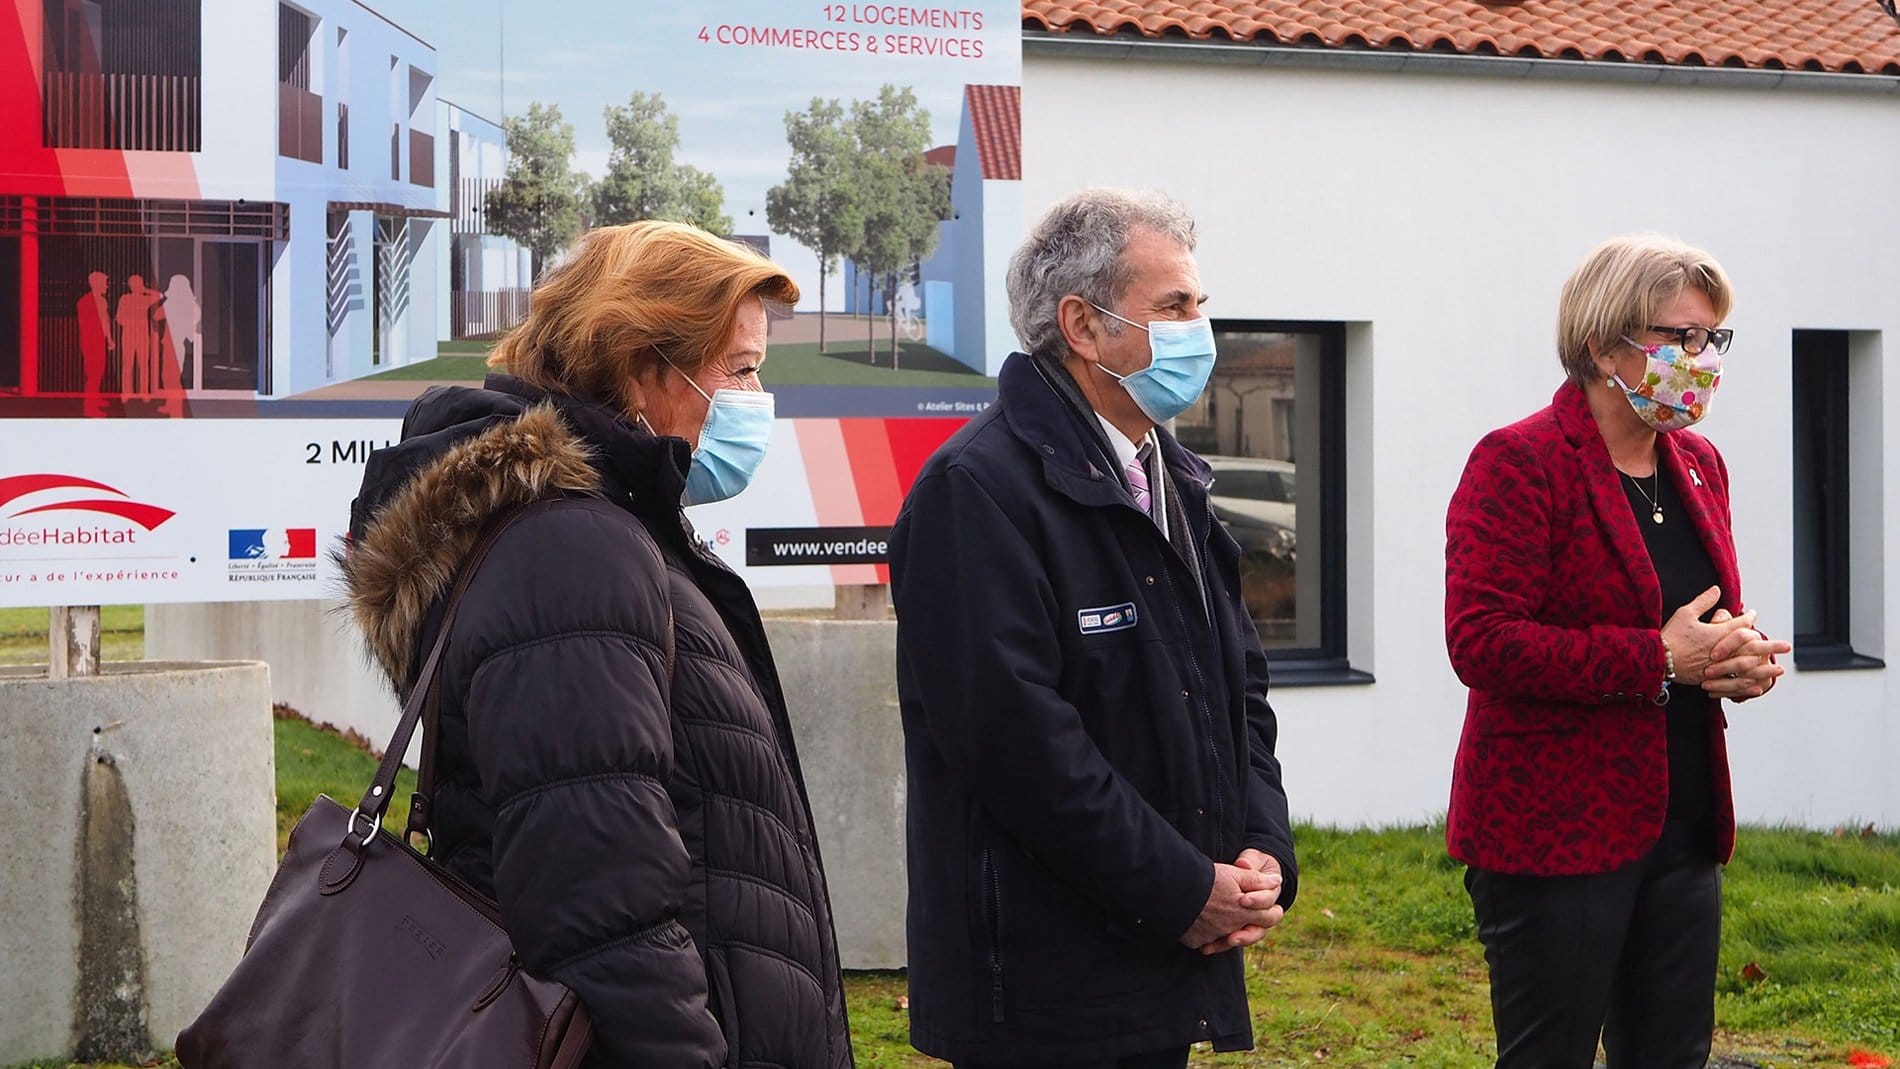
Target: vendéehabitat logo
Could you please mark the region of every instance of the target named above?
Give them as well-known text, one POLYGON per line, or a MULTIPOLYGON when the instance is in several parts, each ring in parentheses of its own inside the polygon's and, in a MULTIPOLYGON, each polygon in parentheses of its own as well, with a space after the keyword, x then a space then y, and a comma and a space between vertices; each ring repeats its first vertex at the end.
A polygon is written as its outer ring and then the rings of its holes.
POLYGON ((134 499, 117 487, 75 475, 56 473, 36 473, 0 477, 0 548, 35 547, 83 548, 136 545, 143 533, 153 532, 176 515, 171 509, 134 499))

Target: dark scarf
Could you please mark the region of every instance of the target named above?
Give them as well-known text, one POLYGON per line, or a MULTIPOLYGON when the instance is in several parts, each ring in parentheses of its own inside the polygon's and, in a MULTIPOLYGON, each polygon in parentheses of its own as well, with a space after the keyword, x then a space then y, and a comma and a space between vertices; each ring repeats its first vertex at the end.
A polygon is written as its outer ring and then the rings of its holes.
MULTIPOLYGON (((1063 400, 1070 415, 1087 440, 1094 444, 1103 463, 1133 496, 1124 470, 1095 410, 1063 364, 1054 357, 1031 353, 1033 365, 1057 396, 1063 400)), ((1209 609, 1207 586, 1201 571, 1199 547, 1194 544, 1193 531, 1181 506, 1182 499, 1177 481, 1157 449, 1154 469, 1160 478, 1166 480, 1164 536, 1187 565, 1196 582, 1205 616, 1209 609)))

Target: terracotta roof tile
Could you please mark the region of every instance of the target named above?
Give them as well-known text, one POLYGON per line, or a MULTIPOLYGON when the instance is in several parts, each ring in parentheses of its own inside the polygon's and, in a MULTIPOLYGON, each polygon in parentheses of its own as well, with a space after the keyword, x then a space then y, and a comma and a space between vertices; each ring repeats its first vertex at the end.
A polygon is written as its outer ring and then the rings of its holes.
POLYGON ((1022 0, 1024 29, 1250 42, 1268 45, 1451 51, 1460 53, 1900 75, 1900 26, 1873 0, 1319 0, 1022 0))
POLYGON ((1007 85, 966 85, 966 104, 971 116, 974 136, 984 179, 1020 180, 1022 176, 1020 114, 1021 86, 1007 85))

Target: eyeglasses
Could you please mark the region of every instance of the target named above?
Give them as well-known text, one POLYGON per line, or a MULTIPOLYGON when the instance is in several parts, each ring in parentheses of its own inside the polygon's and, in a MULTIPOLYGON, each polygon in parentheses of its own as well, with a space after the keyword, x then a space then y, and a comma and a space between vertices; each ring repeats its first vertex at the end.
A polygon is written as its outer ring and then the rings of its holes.
POLYGON ((1733 330, 1725 328, 1712 330, 1698 326, 1684 328, 1666 327, 1651 324, 1647 329, 1653 332, 1677 338, 1685 353, 1693 355, 1700 353, 1712 343, 1717 354, 1725 354, 1732 341, 1733 330))

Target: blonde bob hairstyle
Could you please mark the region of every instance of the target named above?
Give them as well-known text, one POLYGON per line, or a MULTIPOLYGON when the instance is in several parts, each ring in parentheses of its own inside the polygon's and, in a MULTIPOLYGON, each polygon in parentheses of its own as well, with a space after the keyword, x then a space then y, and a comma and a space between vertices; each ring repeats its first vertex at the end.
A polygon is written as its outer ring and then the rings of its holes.
POLYGON ((1558 355, 1567 375, 1579 386, 1587 388, 1600 377, 1592 352, 1625 344, 1623 337, 1640 337, 1655 320, 1657 312, 1691 286, 1705 293, 1714 309, 1716 325, 1726 319, 1732 307, 1732 290, 1727 274, 1709 253, 1658 233, 1613 237, 1593 249, 1564 285, 1559 304, 1557 327, 1558 355))
POLYGON ((594 399, 636 416, 646 407, 641 385, 665 369, 662 355, 690 377, 723 354, 742 306, 750 297, 785 307, 796 303, 800 289, 783 269, 748 246, 675 222, 646 221, 596 229, 580 237, 563 263, 533 289, 528 317, 500 341, 487 363, 545 391, 594 399))

